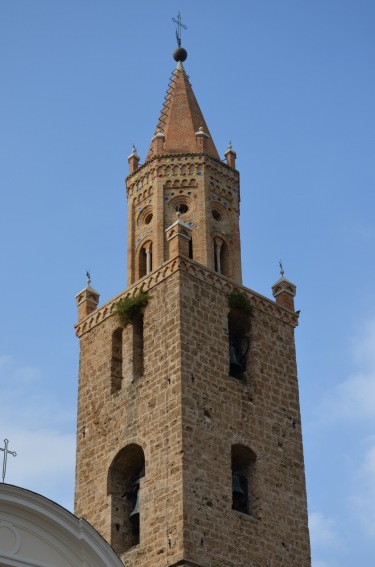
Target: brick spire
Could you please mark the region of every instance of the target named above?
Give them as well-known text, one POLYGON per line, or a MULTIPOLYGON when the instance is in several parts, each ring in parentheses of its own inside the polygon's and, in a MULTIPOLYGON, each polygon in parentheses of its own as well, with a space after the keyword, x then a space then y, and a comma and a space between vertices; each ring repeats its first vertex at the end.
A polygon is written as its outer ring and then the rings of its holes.
POLYGON ((198 153, 203 152, 217 159, 220 159, 219 155, 209 132, 208 128, 185 71, 182 61, 180 59, 173 74, 157 126, 156 130, 156 134, 152 142, 147 156, 147 160, 151 159, 156 155, 160 154, 183 153, 198 153), (164 134, 165 139, 162 150, 160 145, 156 145, 156 136, 161 134, 164 134), (205 136, 204 145, 201 142, 202 132, 205 136))

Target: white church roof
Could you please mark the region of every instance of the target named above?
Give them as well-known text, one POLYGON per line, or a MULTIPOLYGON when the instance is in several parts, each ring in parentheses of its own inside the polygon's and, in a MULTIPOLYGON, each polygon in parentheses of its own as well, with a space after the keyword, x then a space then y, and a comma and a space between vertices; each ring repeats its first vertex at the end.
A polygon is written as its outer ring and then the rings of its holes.
POLYGON ((123 567, 121 560, 110 546, 89 523, 79 518, 54 502, 36 493, 11 485, 3 483, 0 487, 0 565, 12 567, 30 566, 45 567, 123 567))

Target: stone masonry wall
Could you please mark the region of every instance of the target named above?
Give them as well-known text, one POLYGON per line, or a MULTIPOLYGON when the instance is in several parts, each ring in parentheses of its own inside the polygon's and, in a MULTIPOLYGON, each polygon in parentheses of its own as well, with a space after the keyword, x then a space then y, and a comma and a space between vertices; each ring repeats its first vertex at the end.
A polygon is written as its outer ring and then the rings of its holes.
POLYGON ((157 567, 177 565, 212 567, 310 567, 304 470, 294 343, 294 328, 298 319, 294 313, 190 260, 177 257, 132 287, 148 289, 151 299, 144 311, 144 375, 132 381, 131 326, 123 331, 123 380, 119 391, 111 393, 112 333, 119 327, 112 309, 118 297, 78 323, 77 330, 81 343, 77 443, 76 490, 76 515, 85 517, 111 544, 112 519, 112 498, 108 491, 108 477, 110 466, 121 449, 134 442, 143 448, 145 458, 145 475, 141 481, 140 498, 141 518, 140 543, 121 555, 125 565, 132 567, 157 567), (229 377, 228 316, 227 294, 234 289, 243 290, 254 306, 250 327, 250 344, 246 381, 229 377), (256 454, 254 481, 255 504, 251 516, 232 510, 231 448, 232 444, 243 444, 256 454))
POLYGON ((124 330, 123 343, 124 364, 122 387, 116 394, 111 394, 111 345, 112 333, 118 326, 115 315, 111 315, 86 332, 81 337, 77 446, 75 514, 86 518, 111 544, 111 496, 108 492, 108 473, 111 463, 122 448, 132 443, 140 445, 145 453, 145 477, 141 480, 140 499, 141 516, 140 544, 121 555, 127 566, 150 567, 166 565, 182 557, 182 527, 181 384, 179 378, 180 357, 179 344, 179 275, 175 272, 171 277, 157 285, 152 290, 149 304, 144 313, 144 375, 132 382, 129 346, 131 325, 124 330))
POLYGON ((181 296, 181 329, 184 480, 184 516, 185 558, 205 566, 248 567, 307 567, 311 565, 307 515, 303 454, 294 340, 294 327, 276 317, 255 308, 250 320, 250 349, 248 355, 247 380, 238 380, 229 376, 228 307, 226 294, 193 277, 182 277, 181 296), (256 453, 254 481, 255 502, 250 516, 232 510, 231 445, 242 444, 256 453))

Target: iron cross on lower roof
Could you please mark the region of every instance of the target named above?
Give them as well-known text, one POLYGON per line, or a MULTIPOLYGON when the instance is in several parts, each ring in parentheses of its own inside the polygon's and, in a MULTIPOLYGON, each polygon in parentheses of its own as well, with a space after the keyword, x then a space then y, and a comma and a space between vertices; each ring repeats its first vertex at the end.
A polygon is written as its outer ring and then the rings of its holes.
POLYGON ((177 21, 175 18, 172 18, 172 21, 177 24, 176 35, 178 47, 181 47, 181 28, 187 29, 187 26, 186 26, 181 23, 181 19, 180 12, 179 12, 177 17, 177 21))
POLYGON ((2 477, 2 481, 4 484, 6 473, 7 457, 9 453, 10 454, 15 457, 16 457, 17 453, 13 451, 9 451, 8 448, 8 443, 9 443, 8 439, 4 439, 4 448, 0 448, 0 450, 4 452, 3 463, 2 477))

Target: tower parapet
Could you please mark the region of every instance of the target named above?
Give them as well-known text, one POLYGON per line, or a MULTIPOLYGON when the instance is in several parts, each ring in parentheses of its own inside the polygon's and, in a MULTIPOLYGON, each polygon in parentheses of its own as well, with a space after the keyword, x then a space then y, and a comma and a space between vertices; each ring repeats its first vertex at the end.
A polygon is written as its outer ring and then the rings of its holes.
POLYGON ((139 164, 140 158, 137 154, 137 152, 135 147, 133 144, 132 152, 130 156, 128 158, 129 168, 129 172, 132 173, 138 168, 139 164))
POLYGON ((283 276, 273 285, 272 290, 273 296, 275 297, 276 303, 294 311, 294 298, 296 294, 296 286, 291 282, 283 276))
POLYGON ((228 166, 233 168, 234 170, 235 168, 236 152, 233 151, 231 143, 228 145, 228 149, 226 153, 224 154, 226 158, 228 166))
POLYGON ((76 295, 76 302, 78 309, 78 321, 80 321, 84 318, 91 313, 96 310, 99 302, 100 294, 90 286, 91 280, 88 276, 87 286, 80 292, 76 295))

